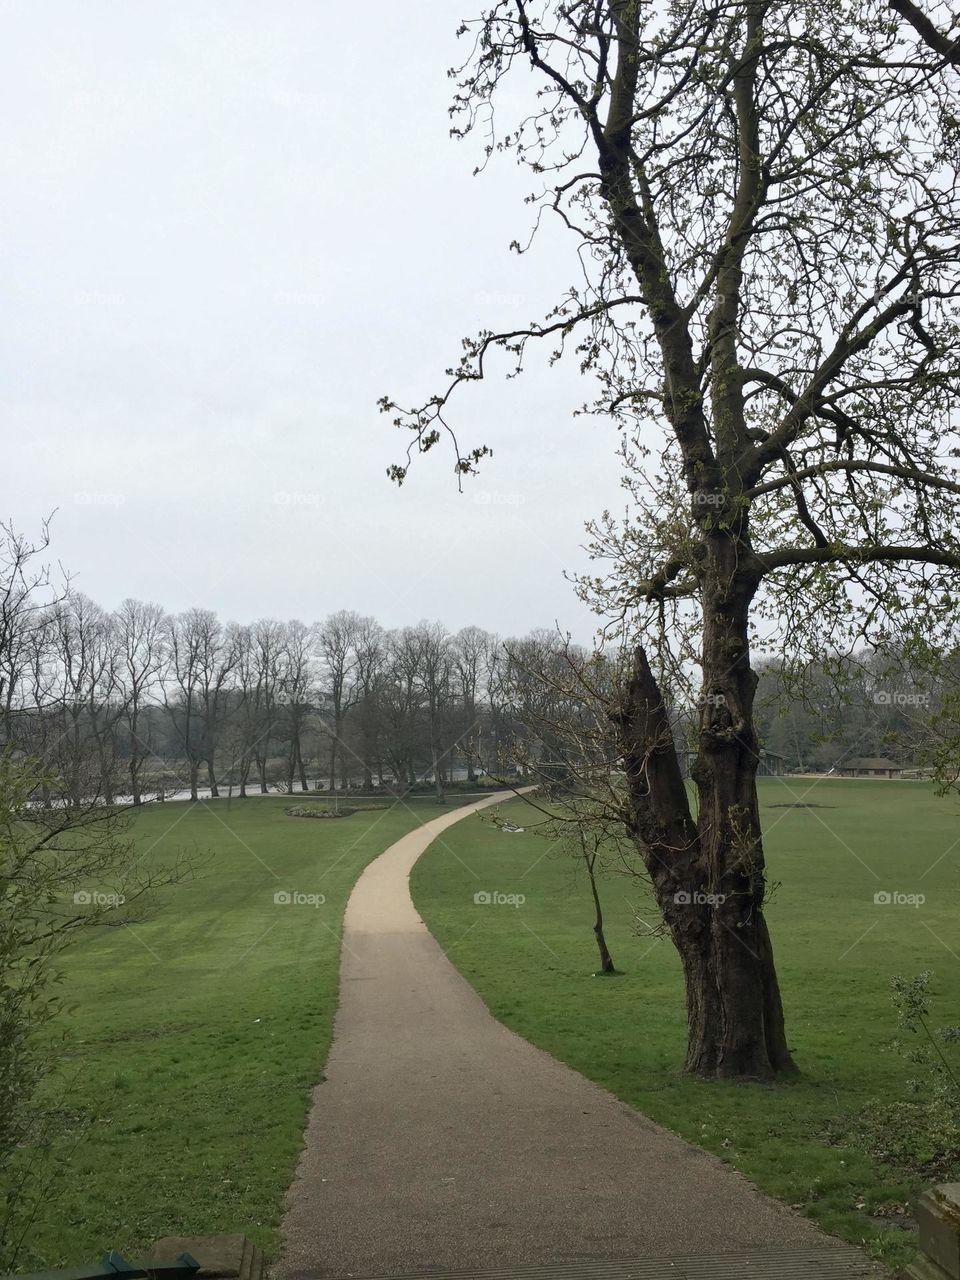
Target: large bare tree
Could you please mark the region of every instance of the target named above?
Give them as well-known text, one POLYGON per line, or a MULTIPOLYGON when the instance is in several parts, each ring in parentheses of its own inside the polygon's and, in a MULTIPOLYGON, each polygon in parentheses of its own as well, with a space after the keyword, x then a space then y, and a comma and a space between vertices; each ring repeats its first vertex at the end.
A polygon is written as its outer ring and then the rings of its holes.
POLYGON ((223 625, 211 610, 192 608, 167 620, 165 640, 169 657, 168 666, 169 678, 163 685, 164 705, 188 766, 191 800, 197 800, 200 765, 205 763, 212 798, 219 795, 216 765, 216 750, 228 707, 236 669, 242 654, 242 640, 237 624, 223 625))
POLYGON ((49 545, 49 525, 45 522, 36 541, 19 532, 10 521, 0 522, 0 743, 5 745, 24 735, 24 721, 35 712, 31 674, 35 669, 39 634, 44 631, 50 607, 62 597, 63 591, 52 586, 49 568, 38 564, 37 559, 49 545))
POLYGON ((483 674, 489 660, 490 651, 495 642, 490 633, 476 626, 468 626, 458 632, 452 642, 452 657, 454 674, 460 708, 459 738, 464 739, 468 781, 476 782, 476 748, 480 727, 478 711, 479 703, 483 690, 483 674))
POLYGON ((457 388, 484 377, 499 349, 517 371, 542 338, 554 356, 571 347, 599 390, 589 409, 612 417, 621 428, 634 506, 627 522, 599 521, 594 550, 608 565, 583 590, 622 626, 636 656, 611 712, 619 733, 629 795, 627 821, 684 968, 688 1022, 687 1069, 705 1076, 764 1078, 793 1068, 765 913, 766 876, 755 780, 758 766, 751 645, 760 636, 802 655, 903 632, 905 621, 932 634, 949 626, 959 567, 956 403, 960 362, 960 140, 954 75, 884 3, 807 0, 773 6, 760 0, 694 0, 663 6, 631 0, 498 0, 461 31, 475 41, 453 106, 461 135, 482 130, 488 157, 507 151, 537 175, 532 201, 557 214, 577 242, 580 275, 546 318, 515 330, 470 338, 446 389, 411 410, 380 402, 411 435, 406 461, 390 470, 402 482, 412 455, 453 436, 457 474, 471 472, 489 449, 457 444, 448 413, 457 388), (667 707, 695 667, 699 716, 694 809, 685 786, 667 707), (529 110, 506 122, 498 106, 504 84, 530 91, 529 110))
POLYGON ((256 767, 260 794, 268 793, 267 768, 271 746, 283 720, 282 696, 285 671, 284 624, 271 619, 261 619, 240 630, 237 675, 237 703, 234 713, 238 746, 236 762, 240 797, 245 797, 251 770, 256 767))
POLYGON ((378 699, 385 740, 385 753, 395 784, 400 787, 417 785, 417 765, 422 756, 426 716, 420 672, 421 659, 419 635, 416 628, 407 626, 388 635, 385 668, 378 699))
MULTIPOLYGON (((117 665, 111 618, 101 607, 80 592, 70 592, 46 612, 42 647, 46 660, 46 691, 54 706, 47 708, 59 721, 55 743, 55 759, 68 799, 73 806, 99 795, 109 804, 114 802, 117 779, 116 728, 122 709, 117 682, 117 665)), ((42 706, 43 696, 39 689, 34 700, 37 707, 42 706)))
POLYGON ((430 760, 435 796, 438 803, 444 803, 444 777, 447 771, 452 745, 444 749, 444 742, 449 736, 447 720, 450 711, 453 664, 450 635, 442 624, 423 621, 414 629, 418 651, 418 675, 423 695, 430 760))
POLYGON ((127 768, 133 805, 142 804, 143 770, 153 751, 146 727, 148 709, 156 696, 163 676, 166 659, 164 640, 165 616, 160 605, 127 598, 113 616, 111 634, 116 651, 115 660, 116 694, 127 740, 127 768))
POLYGON ((286 623, 282 630, 280 691, 283 701, 283 712, 281 723, 287 741, 286 782, 288 793, 293 793, 295 777, 299 777, 302 792, 306 792, 309 788, 306 770, 303 740, 311 709, 311 704, 316 678, 314 659, 317 643, 317 628, 295 619, 286 623))
POLYGON ((342 756, 344 723, 347 715, 360 697, 360 687, 357 681, 358 665, 357 646, 361 639, 365 623, 355 612, 341 610, 329 616, 317 629, 317 648, 324 667, 324 687, 329 699, 330 716, 329 739, 329 789, 335 790, 337 765, 342 756))
POLYGON ((387 652, 387 637, 382 627, 371 616, 360 619, 355 647, 356 657, 356 684, 358 693, 359 747, 364 789, 369 792, 373 786, 373 771, 376 766, 378 780, 382 785, 383 777, 381 746, 381 727, 379 709, 379 694, 382 684, 387 652))

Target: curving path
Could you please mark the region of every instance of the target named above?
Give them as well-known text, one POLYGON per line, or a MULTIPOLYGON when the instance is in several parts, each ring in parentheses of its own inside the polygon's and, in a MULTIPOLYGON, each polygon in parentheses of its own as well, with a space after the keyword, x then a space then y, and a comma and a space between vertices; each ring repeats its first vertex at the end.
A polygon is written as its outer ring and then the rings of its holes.
POLYGON ((502 793, 433 820, 396 842, 365 869, 352 892, 345 914, 339 1010, 325 1076, 315 1091, 302 1155, 289 1195, 277 1280, 333 1276, 365 1276, 472 1267, 732 1252, 754 1248, 817 1249, 838 1245, 805 1220, 770 1200, 722 1162, 671 1134, 499 1024, 431 937, 409 897, 408 874, 422 851, 450 825, 511 795, 502 793))

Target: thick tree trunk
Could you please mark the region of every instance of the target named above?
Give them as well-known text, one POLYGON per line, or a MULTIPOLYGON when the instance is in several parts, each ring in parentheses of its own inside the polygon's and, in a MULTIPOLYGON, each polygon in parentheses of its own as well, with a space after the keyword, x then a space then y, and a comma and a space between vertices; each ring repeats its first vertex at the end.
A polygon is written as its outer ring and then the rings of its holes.
POLYGON ((198 795, 199 759, 194 758, 189 761, 190 777, 190 793, 192 801, 198 801, 198 795))
POLYGON ((209 790, 210 788, 211 798, 219 798, 219 791, 215 772, 214 757, 212 753, 206 759, 209 790))
POLYGON ((688 986, 688 1069, 706 1075, 764 1077, 793 1068, 785 1036, 783 1012, 770 939, 764 918, 765 867, 756 784, 760 747, 754 730, 753 709, 757 678, 749 662, 749 609, 759 580, 743 568, 751 559, 748 545, 722 533, 712 539, 703 590, 703 681, 699 754, 693 772, 699 798, 698 821, 702 882, 715 886, 716 905, 708 905, 708 927, 699 932, 697 945, 683 957, 688 986))
POLYGON ((742 912, 727 912, 728 920, 722 918, 723 908, 718 908, 713 922, 680 948, 687 993, 688 1038, 685 1070, 708 1077, 764 1079, 794 1069, 786 1043, 782 1006, 768 933, 762 913, 756 912, 754 920, 745 922, 742 912))
POLYGON ((792 1069, 771 943, 762 912, 765 886, 763 853, 755 782, 758 754, 751 720, 756 677, 749 667, 746 621, 752 586, 738 581, 735 566, 729 576, 717 575, 724 588, 705 592, 703 664, 704 675, 699 754, 693 773, 699 796, 698 820, 693 821, 663 698, 643 651, 638 649, 633 677, 617 719, 620 726, 630 788, 634 835, 652 880, 657 901, 681 958, 686 986, 688 1037, 686 1070, 706 1077, 766 1079, 792 1069))

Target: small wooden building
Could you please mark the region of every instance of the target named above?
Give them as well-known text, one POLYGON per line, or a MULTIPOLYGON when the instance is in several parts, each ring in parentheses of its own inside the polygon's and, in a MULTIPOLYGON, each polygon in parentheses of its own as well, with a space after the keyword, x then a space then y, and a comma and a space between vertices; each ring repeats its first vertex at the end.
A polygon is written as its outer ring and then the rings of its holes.
POLYGON ((837 774, 847 777, 881 777, 892 778, 899 777, 903 770, 902 766, 887 758, 881 757, 855 757, 839 763, 836 767, 837 774))

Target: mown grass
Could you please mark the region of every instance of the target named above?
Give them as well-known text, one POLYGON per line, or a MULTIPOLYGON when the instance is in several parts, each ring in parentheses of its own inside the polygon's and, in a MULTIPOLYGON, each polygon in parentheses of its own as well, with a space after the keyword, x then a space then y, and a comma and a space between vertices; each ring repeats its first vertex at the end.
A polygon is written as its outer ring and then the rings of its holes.
POLYGON ((960 1001, 960 830, 957 801, 938 799, 924 783, 846 780, 763 779, 761 793, 770 875, 775 885, 769 912, 791 1043, 802 1074, 789 1084, 768 1086, 703 1083, 678 1073, 684 1054, 685 1021, 679 961, 669 940, 642 935, 658 919, 641 880, 609 875, 601 883, 610 948, 622 976, 593 977, 598 965, 587 884, 570 857, 530 830, 537 817, 520 801, 499 811, 527 830, 507 835, 485 818, 467 819, 424 855, 412 874, 413 898, 431 930, 498 1019, 667 1127, 718 1154, 765 1190, 806 1213, 828 1231, 863 1246, 893 1266, 915 1252, 910 1216, 918 1187, 915 1179, 872 1158, 853 1135, 852 1121, 868 1107, 906 1097, 906 1079, 917 1072, 891 1046, 897 1029, 890 991, 890 976, 933 969, 934 1016, 941 1022, 956 1022, 960 1001), (474 904, 478 889, 526 896, 521 907, 474 904), (921 907, 875 904, 878 890, 926 895, 921 907))
POLYGON ((271 1252, 276 1244, 283 1195, 296 1167, 311 1089, 321 1078, 335 1013, 341 920, 347 897, 361 869, 395 839, 439 812, 427 799, 320 823, 285 817, 289 797, 158 805, 137 815, 133 828, 140 853, 153 866, 169 865, 182 850, 193 855, 200 866, 195 878, 158 892, 144 921, 100 931, 64 955, 68 1040, 46 1091, 63 1125, 46 1165, 57 1173, 57 1197, 42 1209, 17 1268, 37 1269, 95 1261, 109 1247, 131 1257, 162 1235, 244 1231, 271 1252), (278 890, 326 897, 318 906, 274 903, 278 890))

